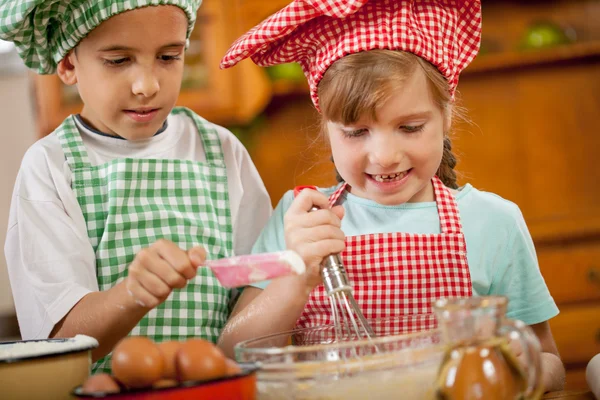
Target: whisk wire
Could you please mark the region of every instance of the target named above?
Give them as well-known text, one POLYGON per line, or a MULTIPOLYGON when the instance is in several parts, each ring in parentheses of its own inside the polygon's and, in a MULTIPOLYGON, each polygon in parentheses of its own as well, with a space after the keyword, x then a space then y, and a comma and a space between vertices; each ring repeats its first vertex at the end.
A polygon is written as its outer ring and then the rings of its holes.
MULTIPOLYGON (((348 300, 348 297, 344 294, 343 294, 339 297, 342 297, 343 301, 343 305, 344 305, 347 311, 349 319, 353 326, 354 330, 354 332, 358 335, 357 339, 360 339, 360 333, 361 331, 354 316, 354 311, 351 306, 348 300)), ((351 331, 347 332, 350 334, 351 331)))
POLYGON ((337 341, 341 340, 342 336, 342 332, 341 319, 338 308, 336 305, 335 297, 334 299, 335 294, 332 294, 330 298, 330 303, 332 311, 332 316, 335 332, 335 340, 337 341))
MULTIPOLYGON (((322 275, 325 288, 329 297, 332 310, 332 317, 336 336, 335 341, 370 339, 370 340, 376 336, 368 323, 352 294, 352 288, 350 284, 343 264, 339 255, 336 254, 326 257, 322 264, 322 275)), ((358 356, 356 349, 352 348, 349 352, 354 356, 358 356)), ((375 352, 379 351, 375 348, 375 352)))
MULTIPOLYGON (((375 334, 360 309, 352 294, 352 289, 343 264, 339 254, 331 254, 322 261, 321 268, 321 273, 326 291, 330 301, 335 332, 335 340, 339 342, 345 339, 344 334, 341 330, 346 329, 346 339, 350 340, 370 339, 375 338, 375 334)), ((294 192, 296 196, 300 191, 307 187, 297 187, 294 192)), ((313 207, 310 211, 317 211, 318 207, 313 207)), ((356 348, 351 351, 356 355, 356 348)), ((378 352, 377 345, 374 350, 378 352)))
MULTIPOLYGON (((368 338, 374 338, 375 334, 373 330, 368 322, 362 313, 358 312, 360 313, 357 313, 357 318, 365 334, 368 338)), ((361 310, 360 309, 356 301, 352 295, 348 299, 352 305, 353 308, 357 310, 361 310)))

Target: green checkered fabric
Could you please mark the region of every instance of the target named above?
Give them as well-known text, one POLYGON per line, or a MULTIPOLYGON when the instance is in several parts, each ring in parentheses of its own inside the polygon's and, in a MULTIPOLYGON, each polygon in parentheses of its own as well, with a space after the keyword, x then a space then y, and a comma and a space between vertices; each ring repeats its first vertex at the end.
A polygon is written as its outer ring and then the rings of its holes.
POLYGON ((115 15, 134 9, 148 6, 173 5, 180 7, 186 14, 189 20, 188 31, 188 39, 193 29, 196 18, 196 13, 202 0, 0 0, 0 39, 14 42, 19 54, 27 66, 41 74, 51 74, 55 72, 57 64, 91 31, 104 21, 115 15))
MULTIPOLYGON (((85 217, 90 240, 96 253, 99 290, 107 290, 127 277, 128 266, 140 250, 163 238, 171 240, 185 250, 199 244, 206 248, 209 260, 232 255, 232 227, 230 214, 226 168, 218 134, 210 124, 189 110, 182 108, 175 108, 173 114, 184 114, 193 119, 201 136, 206 155, 206 163, 180 160, 138 159, 116 159, 100 166, 92 166, 73 117, 67 118, 57 132, 68 163, 73 173, 72 186, 85 217)), ((228 305, 232 291, 222 287, 208 268, 199 268, 197 276, 182 289, 174 290, 165 302, 148 314, 132 331, 131 335, 145 335, 158 342, 198 337, 216 342, 229 314, 228 305)), ((110 355, 93 364, 93 373, 110 372, 110 355)))

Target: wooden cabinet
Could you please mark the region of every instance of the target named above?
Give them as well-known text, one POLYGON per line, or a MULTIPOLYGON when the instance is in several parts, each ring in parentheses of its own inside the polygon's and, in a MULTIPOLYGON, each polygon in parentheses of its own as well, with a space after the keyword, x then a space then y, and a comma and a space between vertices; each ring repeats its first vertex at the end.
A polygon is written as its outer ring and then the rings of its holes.
MULTIPOLYGON (((558 245, 539 243, 538 248, 538 257, 547 285, 551 288, 553 297, 557 303, 566 305, 594 301, 600 301, 600 240, 590 239, 592 240, 578 240, 570 242, 563 242, 558 245)), ((600 314, 598 314, 598 320, 600 320, 600 314)))
MULTIPOLYGON (((475 125, 461 124, 454 143, 459 153, 463 153, 458 168, 464 175, 463 181, 470 181, 474 186, 497 193, 515 202, 521 207, 535 243, 541 270, 561 313, 550 322, 557 345, 567 369, 567 389, 585 388, 585 366, 594 355, 600 353, 600 190, 600 165, 597 158, 600 153, 600 121, 597 114, 600 106, 600 33, 596 39, 585 40, 573 45, 521 55, 515 52, 481 57, 464 74, 459 85, 463 101, 475 125)), ((600 18, 600 3, 578 2, 588 18, 600 18)), ((563 3, 563 12, 576 24, 576 11, 572 8, 566 9, 563 3)))
MULTIPOLYGON (((264 107, 270 99, 271 86, 264 70, 247 60, 239 64, 235 69, 219 70, 220 60, 234 40, 242 33, 242 21, 246 21, 240 8, 236 6, 238 0, 205 0, 198 12, 198 19, 190 41, 190 46, 186 53, 186 69, 184 75, 184 81, 178 104, 191 108, 208 120, 221 124, 243 124, 252 120, 264 107)), ((44 136, 52 131, 69 115, 81 111, 81 104, 74 88, 66 88, 56 75, 42 76, 32 75, 35 90, 37 117, 40 135, 44 136)))
POLYGON ((235 5, 242 17, 240 22, 243 33, 247 31, 271 15, 277 12, 292 2, 292 0, 236 0, 235 5))
POLYGON ((597 231, 600 221, 600 212, 597 199, 598 188, 590 182, 600 181, 600 167, 596 160, 600 147, 600 136, 593 133, 599 128, 596 116, 600 103, 597 94, 600 89, 600 43, 589 45, 590 53, 583 58, 574 53, 572 59, 551 60, 552 51, 543 52, 538 63, 516 66, 501 66, 482 70, 474 63, 475 71, 466 71, 459 85, 465 106, 476 125, 471 126, 461 125, 460 129, 472 133, 458 135, 455 141, 458 150, 465 153, 459 169, 468 173, 468 179, 483 189, 492 187, 519 205, 526 216, 533 236, 540 241, 557 239, 557 237, 587 236, 597 231), (485 168, 486 163, 492 163, 497 168, 485 168))

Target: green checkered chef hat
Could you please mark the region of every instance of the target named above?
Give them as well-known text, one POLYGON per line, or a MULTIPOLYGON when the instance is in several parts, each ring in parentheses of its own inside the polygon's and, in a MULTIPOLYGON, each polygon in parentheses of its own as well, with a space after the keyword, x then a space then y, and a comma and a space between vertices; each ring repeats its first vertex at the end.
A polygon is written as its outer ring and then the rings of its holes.
POLYGON ((134 9, 148 6, 171 5, 180 7, 186 14, 189 21, 187 33, 188 40, 195 23, 197 10, 203 0, 0 0, 0 39, 13 42, 20 56, 28 67, 42 74, 51 74, 55 72, 57 64, 89 33, 104 21, 118 14, 134 9))

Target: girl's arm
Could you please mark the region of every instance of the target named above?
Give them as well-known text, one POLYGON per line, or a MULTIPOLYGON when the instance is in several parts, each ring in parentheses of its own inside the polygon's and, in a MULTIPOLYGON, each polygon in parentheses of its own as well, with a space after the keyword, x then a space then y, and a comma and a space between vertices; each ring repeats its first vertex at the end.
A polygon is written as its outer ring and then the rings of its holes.
MULTIPOLYGON (((285 238, 285 247, 298 253, 304 261, 307 269, 304 275, 287 277, 273 280, 264 290, 252 287, 246 288, 240 297, 227 324, 220 335, 219 344, 225 353, 230 357, 234 356, 233 346, 241 341, 281 332, 293 329, 302 312, 312 290, 321 282, 320 271, 320 264, 327 255, 340 252, 345 248, 344 235, 340 228, 343 215, 343 208, 338 206, 328 211, 328 197, 314 190, 305 190, 296 197, 285 214, 282 222, 269 224, 262 236, 272 236, 273 232, 281 232, 285 238), (311 211, 313 206, 316 206, 322 210, 311 211), (280 230, 283 224, 284 230, 280 230)), ((278 206, 273 218, 280 218, 282 211, 278 206)))
POLYGON ((546 391, 559 391, 564 389, 565 381, 565 369, 561 360, 548 322, 546 321, 541 323, 531 325, 531 327, 540 341, 542 352, 542 382, 546 391))
POLYGON ((242 341, 275 333, 292 330, 301 314, 308 299, 310 291, 303 290, 301 285, 294 281, 294 277, 286 277, 273 280, 264 290, 254 287, 245 288, 233 311, 228 323, 223 330, 219 339, 218 344, 228 357, 235 358, 233 346, 242 341))

